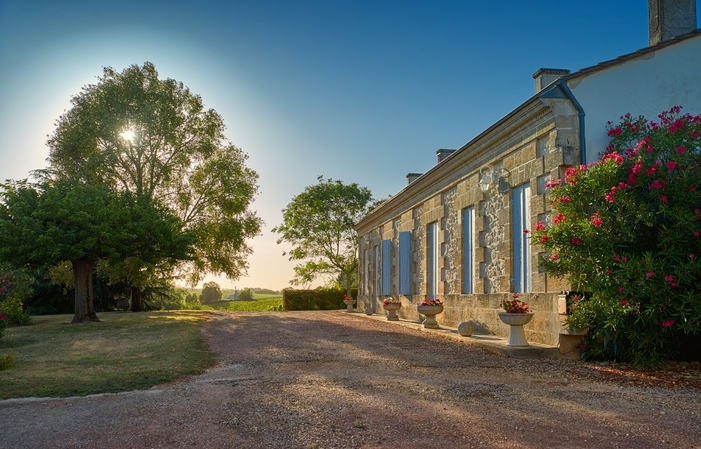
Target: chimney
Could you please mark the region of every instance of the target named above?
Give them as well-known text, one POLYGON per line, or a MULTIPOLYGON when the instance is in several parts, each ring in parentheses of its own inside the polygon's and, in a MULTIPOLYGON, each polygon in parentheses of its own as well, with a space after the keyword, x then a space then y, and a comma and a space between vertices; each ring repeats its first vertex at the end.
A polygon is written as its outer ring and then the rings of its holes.
POLYGON ((436 151, 437 157, 437 162, 439 163, 441 162, 457 150, 453 149, 440 149, 436 151))
POLYGON ((407 181, 407 185, 411 184, 413 182, 417 179, 423 174, 421 173, 409 173, 406 175, 407 181))
POLYGON ((695 30, 697 22, 696 13, 696 0, 648 0, 649 18, 649 45, 653 46, 676 37, 695 30))
POLYGON ((565 69, 556 69, 540 68, 533 76, 535 83, 535 92, 537 93, 550 84, 556 80, 571 73, 570 71, 565 69))

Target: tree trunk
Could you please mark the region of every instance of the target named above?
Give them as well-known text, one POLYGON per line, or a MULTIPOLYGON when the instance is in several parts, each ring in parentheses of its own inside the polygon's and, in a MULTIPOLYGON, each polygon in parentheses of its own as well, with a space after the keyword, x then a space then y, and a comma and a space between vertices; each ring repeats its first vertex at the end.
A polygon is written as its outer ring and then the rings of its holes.
POLYGON ((80 323, 88 321, 100 322, 96 314, 94 309, 93 296, 93 289, 92 280, 94 261, 86 259, 79 259, 72 262, 74 276, 75 296, 75 311, 72 323, 80 323))
POLYGON ((145 311, 142 299, 142 292, 140 288, 135 286, 131 286, 131 303, 130 312, 141 312, 145 311))

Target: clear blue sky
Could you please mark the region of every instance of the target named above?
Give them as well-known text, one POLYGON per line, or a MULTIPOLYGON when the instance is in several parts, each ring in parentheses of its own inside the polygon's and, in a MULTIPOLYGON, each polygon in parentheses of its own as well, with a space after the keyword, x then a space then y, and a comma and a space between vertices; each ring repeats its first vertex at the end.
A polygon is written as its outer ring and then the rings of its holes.
POLYGON ((248 165, 259 173, 260 193, 252 207, 266 222, 263 235, 253 240, 249 276, 235 282, 215 279, 223 286, 285 288, 294 272, 270 230, 281 222, 282 210, 294 196, 321 176, 362 184, 380 199, 403 189, 408 172, 424 172, 436 162, 436 149, 460 147, 535 93, 532 74, 542 67, 577 70, 648 46, 647 1, 451 1, 371 0, 141 1, 125 0, 119 2, 0 0, 0 180, 26 178, 30 170, 46 166, 46 136, 54 130, 55 122, 83 86, 94 83, 106 65, 120 71, 130 65, 153 61, 161 77, 181 81, 223 116, 229 140, 249 154, 248 165))

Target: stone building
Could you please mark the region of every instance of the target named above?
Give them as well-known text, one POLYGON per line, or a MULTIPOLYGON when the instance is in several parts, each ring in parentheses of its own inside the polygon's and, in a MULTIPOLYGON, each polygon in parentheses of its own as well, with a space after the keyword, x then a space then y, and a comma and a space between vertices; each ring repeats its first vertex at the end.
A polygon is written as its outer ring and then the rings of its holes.
POLYGON ((528 232, 539 221, 546 221, 549 213, 545 185, 549 180, 562 178, 567 167, 595 161, 607 143, 606 124, 628 112, 652 118, 675 105, 682 105, 686 112, 701 114, 701 30, 696 29, 695 0, 649 0, 650 42, 647 48, 571 73, 567 70, 541 69, 534 74, 536 94, 457 150, 437 150, 437 164, 423 174, 409 173, 407 186, 365 217, 355 228, 359 236, 360 254, 358 307, 381 311, 381 299, 387 296, 400 297, 404 306, 399 313, 403 319, 419 319, 415 304, 426 298, 442 298, 446 309, 438 317, 439 323, 455 328, 460 321, 474 320, 479 331, 507 336, 509 327, 499 321, 500 302, 517 291, 536 313, 526 330, 529 341, 556 346, 566 331, 562 325, 563 316, 558 313, 558 292, 569 289, 567 284, 541 271, 538 263, 539 247, 529 245, 528 232))

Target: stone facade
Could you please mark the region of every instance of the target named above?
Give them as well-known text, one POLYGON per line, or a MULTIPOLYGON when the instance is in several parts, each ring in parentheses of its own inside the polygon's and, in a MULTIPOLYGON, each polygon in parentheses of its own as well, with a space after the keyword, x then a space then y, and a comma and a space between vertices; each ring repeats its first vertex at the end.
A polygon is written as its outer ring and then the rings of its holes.
MULTIPOLYGON (((513 293, 513 226, 512 195, 513 187, 525 185, 530 186, 528 227, 532 229, 538 221, 547 219, 545 184, 548 179, 561 177, 567 167, 579 162, 578 148, 570 143, 579 141, 576 110, 564 99, 535 98, 520 109, 451 155, 371 213, 356 228, 360 238, 360 255, 371 260, 361 260, 361 266, 369 268, 361 272, 361 287, 364 277, 368 277, 368 288, 359 291, 359 306, 361 310, 370 305, 381 311, 380 301, 387 295, 401 298, 404 305, 398 314, 405 319, 419 319, 415 304, 429 296, 428 252, 427 226, 433 222, 437 227, 437 296, 445 302, 445 311, 436 318, 445 326, 456 327, 462 321, 475 320, 477 332, 507 336, 509 327, 499 320, 500 303, 513 293), (462 293, 465 239, 471 237, 463 235, 462 210, 474 206, 474 268, 473 279, 474 293, 462 293), (403 232, 411 232, 410 292, 400 294, 399 234, 403 232), (496 173, 488 187, 481 190, 479 183, 485 167, 496 173), (390 258, 389 273, 381 273, 382 263, 374 258, 390 258), (389 254, 382 254, 382 241, 390 241, 389 254), (389 279, 389 291, 381 291, 383 278, 389 279)), ((536 311, 535 318, 526 330, 530 341, 556 345, 561 326, 557 310, 557 294, 567 287, 563 282, 549 277, 538 269, 538 247, 532 247, 530 287, 521 297, 536 311)))

